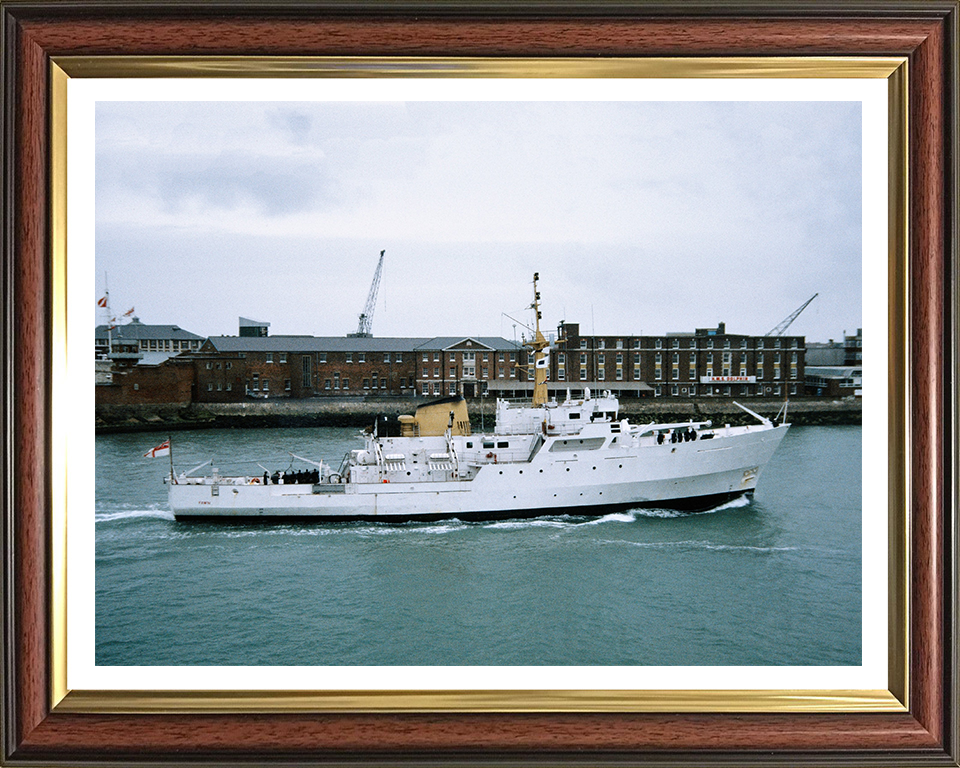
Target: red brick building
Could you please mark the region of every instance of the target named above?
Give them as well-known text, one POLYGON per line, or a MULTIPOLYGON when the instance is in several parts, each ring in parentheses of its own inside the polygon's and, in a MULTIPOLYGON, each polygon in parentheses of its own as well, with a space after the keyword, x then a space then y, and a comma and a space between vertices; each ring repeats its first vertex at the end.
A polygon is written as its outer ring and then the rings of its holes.
POLYGON ((553 389, 590 387, 595 390, 608 389, 621 396, 692 397, 712 396, 763 397, 797 396, 804 394, 804 336, 766 337, 727 333, 723 322, 717 328, 697 329, 691 333, 670 333, 660 336, 610 335, 581 335, 579 324, 563 323, 558 329, 558 341, 550 362, 550 379, 553 389))
POLYGON ((170 404, 187 405, 193 401, 194 364, 191 360, 177 357, 169 359, 157 365, 142 364, 124 368, 114 368, 108 383, 97 383, 95 390, 96 405, 128 405, 139 404, 162 405, 170 404))

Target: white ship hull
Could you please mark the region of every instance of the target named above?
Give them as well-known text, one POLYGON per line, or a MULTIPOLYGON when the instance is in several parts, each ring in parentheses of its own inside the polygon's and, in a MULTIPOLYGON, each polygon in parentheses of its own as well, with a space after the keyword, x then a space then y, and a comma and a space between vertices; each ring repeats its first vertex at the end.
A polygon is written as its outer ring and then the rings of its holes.
POLYGON ((620 432, 619 422, 587 425, 575 435, 529 435, 379 439, 383 454, 398 460, 352 467, 351 476, 314 484, 285 485, 263 484, 260 478, 188 478, 169 484, 169 500, 177 519, 201 518, 214 520, 295 519, 406 521, 456 518, 464 520, 531 517, 552 514, 590 515, 638 507, 665 507, 699 511, 754 491, 763 469, 788 430, 788 425, 733 427, 701 432, 700 439, 657 442, 656 433, 632 434, 620 432), (417 462, 416 456, 436 457, 446 446, 456 458, 456 464, 417 462), (510 450, 483 450, 485 445, 505 446, 510 441, 510 450), (400 445, 405 455, 392 454, 400 445))

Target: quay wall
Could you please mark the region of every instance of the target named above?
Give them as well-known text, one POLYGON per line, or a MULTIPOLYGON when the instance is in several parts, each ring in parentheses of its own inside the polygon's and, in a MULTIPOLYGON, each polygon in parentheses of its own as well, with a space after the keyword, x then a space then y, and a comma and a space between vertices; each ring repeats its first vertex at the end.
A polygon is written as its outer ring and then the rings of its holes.
MULTIPOLYGON (((96 432, 172 431, 185 429, 278 427, 367 426, 377 414, 395 416, 412 412, 427 399, 407 398, 359 398, 341 399, 319 398, 238 403, 174 405, 101 405, 96 408, 96 432)), ((635 423, 654 421, 712 421, 714 425, 755 423, 752 418, 727 399, 700 398, 694 399, 663 398, 652 399, 620 400, 620 414, 635 423)), ((862 423, 862 400, 799 399, 788 403, 788 420, 795 425, 845 425, 862 423)), ((482 421, 487 430, 494 424, 495 401, 486 399, 467 401, 474 429, 479 430, 482 421)), ((744 405, 770 419, 783 407, 783 400, 745 399, 744 405)))

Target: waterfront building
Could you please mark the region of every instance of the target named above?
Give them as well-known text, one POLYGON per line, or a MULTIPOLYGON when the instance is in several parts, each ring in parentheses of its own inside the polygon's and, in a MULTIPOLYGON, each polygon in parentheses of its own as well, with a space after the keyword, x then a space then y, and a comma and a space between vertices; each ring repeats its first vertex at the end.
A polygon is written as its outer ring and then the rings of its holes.
POLYGON ((319 396, 412 396, 416 389, 415 348, 426 340, 421 338, 327 337, 279 335, 275 336, 218 336, 208 338, 193 358, 196 364, 196 402, 233 402, 245 399, 300 398, 319 396))
POLYGON ((652 336, 626 334, 610 335, 583 335, 577 323, 560 323, 555 353, 550 358, 550 379, 555 388, 609 390, 621 397, 770 397, 799 396, 804 394, 805 341, 803 336, 756 336, 728 333, 724 323, 690 332, 674 332, 652 336))
POLYGON ((528 353, 521 345, 500 337, 436 337, 419 344, 415 350, 417 394, 426 397, 460 395, 467 398, 479 397, 489 392, 511 392, 515 389, 525 389, 528 378, 528 353))
POLYGON ((805 384, 807 392, 813 396, 837 398, 862 396, 862 366, 807 366, 805 374, 805 384))
POLYGON ((138 317, 134 316, 129 323, 114 326, 100 325, 95 328, 95 356, 97 360, 110 360, 120 367, 138 364, 157 364, 170 357, 185 351, 197 351, 203 342, 203 337, 185 330, 176 325, 142 323, 138 317))
POLYGON ((845 364, 845 357, 846 351, 843 343, 831 339, 827 342, 807 342, 806 347, 805 362, 807 367, 814 366, 841 366, 845 364))
POLYGON ((855 335, 844 335, 844 342, 845 356, 843 365, 848 366, 862 366, 862 328, 858 328, 855 335))

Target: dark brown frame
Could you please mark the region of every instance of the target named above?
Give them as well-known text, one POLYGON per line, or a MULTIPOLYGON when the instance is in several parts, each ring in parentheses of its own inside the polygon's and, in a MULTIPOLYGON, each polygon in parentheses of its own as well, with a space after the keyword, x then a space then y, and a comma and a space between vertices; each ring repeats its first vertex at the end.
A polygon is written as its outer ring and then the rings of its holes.
POLYGON ((845 2, 720 0, 661 3, 527 4, 518 2, 405 4, 307 3, 70 0, 2 1, 3 162, 2 292, 3 448, 3 713, 0 761, 10 765, 190 763, 563 764, 958 765, 957 588, 957 70, 958 0, 845 2), (134 55, 593 56, 873 55, 909 57, 909 388, 909 502, 912 516, 909 674, 911 707, 907 713, 840 714, 494 714, 68 714, 50 711, 50 426, 51 292, 48 191, 50 61, 55 55, 134 55))

